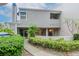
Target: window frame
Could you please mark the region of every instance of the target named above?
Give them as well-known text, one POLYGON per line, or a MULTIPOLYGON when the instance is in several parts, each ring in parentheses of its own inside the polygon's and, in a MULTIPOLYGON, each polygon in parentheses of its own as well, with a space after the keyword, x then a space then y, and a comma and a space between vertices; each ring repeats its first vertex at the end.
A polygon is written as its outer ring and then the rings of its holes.
POLYGON ((20 14, 20 19, 26 19, 26 13, 25 11, 21 11, 20 14), (21 14, 24 13, 25 13, 25 14, 21 14), (21 18, 24 17, 25 17, 25 18, 21 18))
POLYGON ((50 19, 60 19, 60 17, 61 13, 50 13, 50 19), (56 18, 56 16, 57 16, 57 17, 56 18))

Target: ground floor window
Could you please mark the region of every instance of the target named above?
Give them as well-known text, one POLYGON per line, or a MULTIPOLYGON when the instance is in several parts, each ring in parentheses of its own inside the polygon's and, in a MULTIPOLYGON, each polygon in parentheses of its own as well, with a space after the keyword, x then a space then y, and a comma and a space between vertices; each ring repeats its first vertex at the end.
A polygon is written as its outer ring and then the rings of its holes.
POLYGON ((38 28, 38 30, 36 34, 39 35, 46 36, 46 28, 38 28))
POLYGON ((46 35, 49 36, 58 36, 59 34, 60 29, 58 28, 39 28, 38 33, 37 31, 37 35, 46 36, 46 35))
POLYGON ((55 31, 51 28, 48 28, 48 36, 53 36, 55 34, 53 32, 55 31))

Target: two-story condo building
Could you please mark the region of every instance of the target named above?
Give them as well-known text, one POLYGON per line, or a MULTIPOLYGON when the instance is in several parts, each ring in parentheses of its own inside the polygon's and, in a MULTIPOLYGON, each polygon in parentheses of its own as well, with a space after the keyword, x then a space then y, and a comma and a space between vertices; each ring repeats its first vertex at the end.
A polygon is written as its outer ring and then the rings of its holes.
POLYGON ((28 29, 30 25, 36 25, 39 30, 37 33, 38 36, 59 36, 66 35, 67 36, 72 34, 68 31, 67 26, 65 29, 63 25, 65 24, 64 23, 61 18, 62 12, 63 11, 55 10, 51 10, 37 9, 22 8, 18 8, 18 12, 17 13, 17 9, 16 5, 13 5, 13 20, 11 24, 10 22, 10 28, 12 29, 17 33, 22 35, 23 36, 27 36, 28 34, 26 29, 28 29))
POLYGON ((38 30, 37 35, 44 36, 59 36, 60 35, 61 25, 61 14, 62 12, 61 11, 51 10, 38 9, 34 9, 20 8, 19 9, 18 13, 16 13, 17 9, 15 8, 17 8, 15 4, 13 7, 14 12, 13 10, 13 22, 10 24, 11 28, 15 30, 15 32, 21 34, 23 36, 27 36, 28 34, 26 30, 26 28, 27 30, 29 26, 32 25, 36 25, 38 27, 39 31, 38 30))
POLYGON ((39 9, 41 10, 37 9, 29 9, 23 8, 19 8, 19 16, 18 14, 19 22, 18 20, 19 24, 17 25, 17 29, 18 33, 21 33, 21 35, 25 35, 26 29, 29 29, 27 28, 31 25, 36 25, 37 26, 39 30, 37 35, 48 36, 56 36, 60 35, 60 23, 61 25, 60 21, 61 11, 49 10, 43 10, 39 9))

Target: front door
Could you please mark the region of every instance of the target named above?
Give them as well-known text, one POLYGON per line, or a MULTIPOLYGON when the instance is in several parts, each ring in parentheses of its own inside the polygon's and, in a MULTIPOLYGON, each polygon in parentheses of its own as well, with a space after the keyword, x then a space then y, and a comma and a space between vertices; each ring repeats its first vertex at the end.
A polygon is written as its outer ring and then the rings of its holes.
POLYGON ((27 29, 28 28, 17 28, 18 30, 18 34, 20 34, 22 36, 27 37, 28 36, 27 29))
POLYGON ((53 32, 52 29, 48 29, 48 36, 53 36, 53 32))
POLYGON ((28 36, 28 34, 26 30, 23 31, 23 36, 26 37, 28 36))

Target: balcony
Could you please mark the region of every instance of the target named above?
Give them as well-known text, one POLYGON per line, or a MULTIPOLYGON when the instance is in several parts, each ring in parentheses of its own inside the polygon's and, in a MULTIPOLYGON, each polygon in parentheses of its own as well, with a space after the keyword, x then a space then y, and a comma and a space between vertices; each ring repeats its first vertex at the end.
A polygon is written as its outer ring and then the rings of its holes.
POLYGON ((44 21, 40 20, 42 21, 34 20, 24 20, 26 21, 22 20, 18 21, 19 25, 17 26, 22 27, 29 27, 29 25, 33 24, 37 26, 37 27, 46 28, 52 28, 50 27, 56 28, 60 28, 60 19, 56 20, 46 20, 48 21, 42 20, 44 21))
POLYGON ((54 20, 50 20, 49 25, 51 27, 60 27, 61 23, 59 22, 62 20, 58 19, 56 20, 52 19, 54 20))

